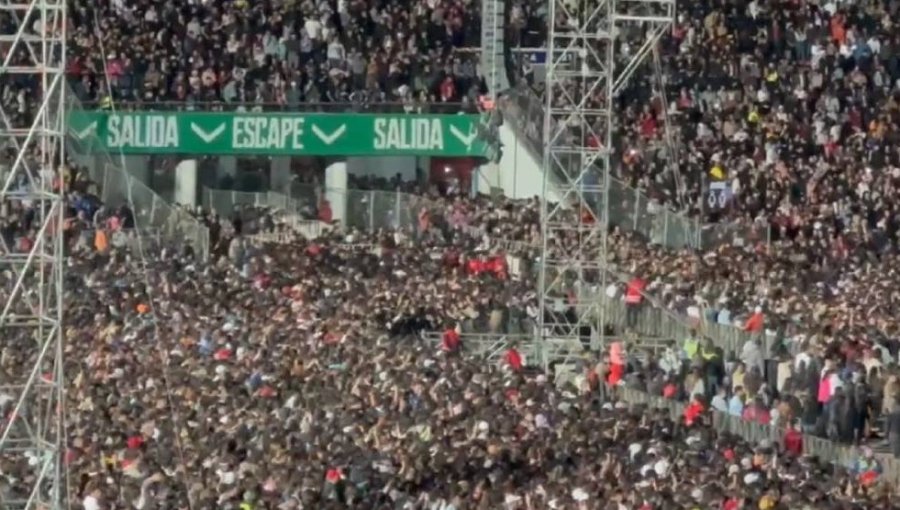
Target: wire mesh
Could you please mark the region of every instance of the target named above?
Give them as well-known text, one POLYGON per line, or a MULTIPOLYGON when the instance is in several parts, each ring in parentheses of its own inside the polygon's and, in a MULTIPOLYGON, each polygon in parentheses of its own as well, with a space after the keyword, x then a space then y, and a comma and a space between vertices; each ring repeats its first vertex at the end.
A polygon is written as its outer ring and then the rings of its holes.
MULTIPOLYGON (((122 158, 101 149, 102 145, 93 132, 79 137, 69 136, 67 142, 70 148, 69 159, 78 166, 86 169, 88 174, 97 187, 97 194, 106 205, 112 207, 126 205, 132 208, 137 228, 151 230, 158 233, 170 245, 190 244, 201 257, 206 258, 209 253, 209 242, 208 229, 201 221, 179 206, 174 206, 163 199, 144 183, 131 175, 122 158)), ((67 94, 69 112, 81 110, 81 105, 73 94, 67 94)))

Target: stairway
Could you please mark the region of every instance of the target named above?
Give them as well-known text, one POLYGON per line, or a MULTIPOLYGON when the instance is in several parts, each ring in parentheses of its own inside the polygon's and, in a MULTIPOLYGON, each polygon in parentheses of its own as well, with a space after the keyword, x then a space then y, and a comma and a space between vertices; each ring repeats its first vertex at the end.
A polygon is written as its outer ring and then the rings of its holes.
POLYGON ((498 91, 509 89, 509 82, 506 74, 504 62, 505 39, 505 25, 504 20, 505 0, 482 0, 481 43, 480 73, 485 79, 490 94, 495 98, 498 91))

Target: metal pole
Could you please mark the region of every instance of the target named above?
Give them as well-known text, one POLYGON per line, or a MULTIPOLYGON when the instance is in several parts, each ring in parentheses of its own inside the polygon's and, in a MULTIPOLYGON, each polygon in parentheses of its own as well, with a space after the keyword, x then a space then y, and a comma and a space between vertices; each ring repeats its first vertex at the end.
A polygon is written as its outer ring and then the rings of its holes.
POLYGON ((635 200, 634 213, 633 230, 639 233, 639 221, 641 209, 641 194, 639 190, 635 188, 635 200))
POLYGON ((375 212, 374 203, 375 191, 369 191, 369 210, 368 218, 369 220, 368 229, 369 233, 374 232, 374 216, 375 212))
POLYGON ((402 228, 400 212, 400 193, 395 191, 395 203, 394 207, 395 211, 394 214, 397 230, 402 228))
MULTIPOLYGON (((9 113, 9 105, 0 103, 0 143, 15 147, 17 155, 0 187, 0 208, 27 201, 31 204, 38 229, 29 253, 14 250, 0 250, 0 271, 9 271, 15 283, 3 293, 0 305, 0 341, 30 363, 12 367, 0 382, 0 392, 12 397, 12 411, 0 425, 0 456, 8 466, 24 466, 25 472, 17 473, 18 483, 4 490, 3 510, 37 509, 60 510, 66 497, 61 454, 65 450, 63 348, 64 317, 63 280, 65 264, 63 259, 65 134, 65 116, 64 71, 66 67, 66 2, 62 0, 32 0, 2 6, 8 22, 0 30, 0 42, 6 49, 0 74, 19 75, 36 85, 35 99, 40 105, 27 121, 9 113), (15 55, 15 65, 9 66, 15 55)), ((106 185, 105 172, 99 183, 106 185)))
POLYGON ((669 227, 670 209, 666 208, 664 211, 664 217, 663 240, 663 245, 665 246, 672 247, 674 243, 671 242, 669 236, 669 227))

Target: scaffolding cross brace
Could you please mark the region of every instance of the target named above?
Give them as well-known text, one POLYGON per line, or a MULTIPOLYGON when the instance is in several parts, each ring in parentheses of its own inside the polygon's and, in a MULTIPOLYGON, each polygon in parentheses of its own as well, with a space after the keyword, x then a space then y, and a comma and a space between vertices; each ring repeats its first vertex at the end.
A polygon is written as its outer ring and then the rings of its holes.
POLYGON ((566 359, 572 351, 570 346, 603 337, 604 309, 594 297, 597 291, 604 292, 607 285, 606 258, 609 228, 609 192, 615 140, 618 134, 616 101, 634 73, 647 59, 674 22, 675 0, 549 0, 549 31, 546 68, 543 159, 544 179, 541 203, 542 254, 539 282, 539 350, 545 370, 553 360, 566 359))
POLYGON ((0 0, 0 43, 6 52, 0 55, 0 161, 0 222, 20 220, 19 238, 0 237, 0 369, 0 509, 58 510, 66 506, 62 458, 64 449, 63 321, 64 221, 65 118, 66 0, 34 0, 29 2, 0 0))

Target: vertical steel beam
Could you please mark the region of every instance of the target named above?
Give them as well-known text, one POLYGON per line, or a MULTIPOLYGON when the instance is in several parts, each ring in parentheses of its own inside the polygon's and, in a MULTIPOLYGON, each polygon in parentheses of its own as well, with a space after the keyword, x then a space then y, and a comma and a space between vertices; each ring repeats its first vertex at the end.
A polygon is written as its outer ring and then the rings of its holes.
POLYGON ((0 238, 0 421, 0 508, 53 510, 63 508, 65 497, 62 470, 62 455, 64 447, 63 328, 63 251, 64 199, 61 184, 65 166, 65 122, 66 0, 36 0, 29 2, 0 0, 0 23, 6 30, 0 33, 0 46, 3 50, 0 73, 0 149, 6 159, 0 171, 0 221, 19 220, 20 239, 0 238))
POLYGON ((543 241, 540 280, 540 349, 545 367, 552 361, 566 358, 570 345, 602 333, 605 310, 592 295, 606 287, 605 266, 608 230, 610 177, 613 161, 613 142, 618 126, 616 120, 616 99, 632 75, 647 58, 674 21, 675 0, 550 0, 544 115, 544 183, 541 221, 543 241))

